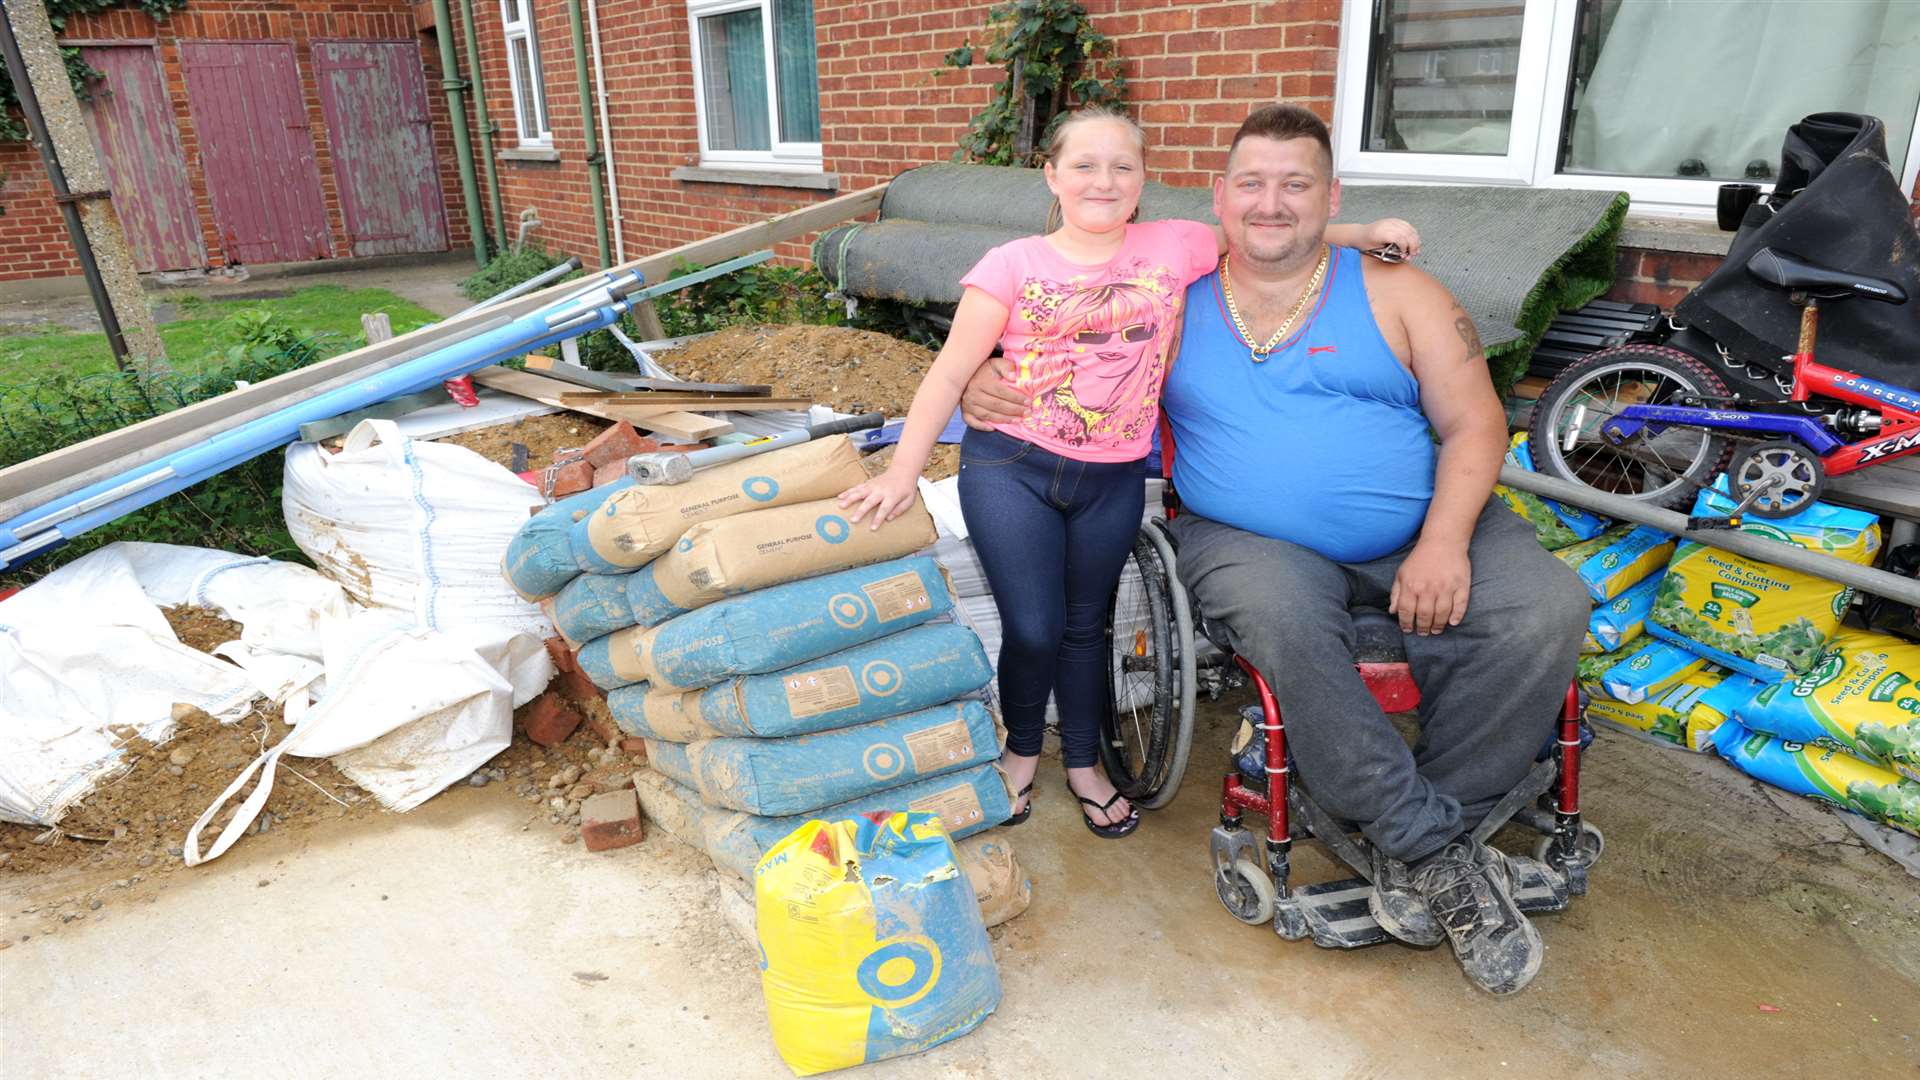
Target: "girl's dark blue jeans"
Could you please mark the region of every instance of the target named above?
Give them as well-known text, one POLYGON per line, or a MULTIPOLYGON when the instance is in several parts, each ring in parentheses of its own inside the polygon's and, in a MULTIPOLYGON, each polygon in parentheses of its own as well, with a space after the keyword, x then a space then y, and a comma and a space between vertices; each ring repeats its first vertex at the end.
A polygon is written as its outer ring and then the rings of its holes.
POLYGON ((997 604, 1003 631, 997 679, 1009 752, 1029 757, 1040 754, 1049 693, 1057 705, 1064 761, 1069 769, 1095 765, 1099 726, 1109 705, 1108 664, 1105 626, 1110 599, 1141 522, 1144 499, 1142 462, 1087 462, 1064 457, 1004 433, 969 429, 962 440, 958 489, 965 522, 997 604))

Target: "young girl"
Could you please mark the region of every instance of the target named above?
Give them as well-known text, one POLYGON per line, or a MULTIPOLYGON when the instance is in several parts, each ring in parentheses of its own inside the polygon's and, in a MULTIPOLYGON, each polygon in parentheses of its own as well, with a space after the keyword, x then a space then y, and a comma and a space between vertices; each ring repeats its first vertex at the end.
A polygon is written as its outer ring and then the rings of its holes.
MULTIPOLYGON (((1144 484, 1139 462, 1149 452, 1161 387, 1188 285, 1214 270, 1225 244, 1216 227, 1193 221, 1132 222, 1144 184, 1144 135, 1131 118, 1089 107, 1068 116, 1051 137, 1044 172, 1062 219, 1058 228, 993 249, 961 280, 965 288, 944 346, 913 400, 895 456, 885 473, 848 490, 838 500, 856 523, 871 511, 875 527, 911 506, 932 447, 975 371, 1000 344, 1033 408, 1024 420, 995 431, 967 430, 961 446, 959 492, 963 515, 999 609, 1004 634, 997 675, 1008 738, 1002 765, 1017 794, 1013 825, 1029 815, 1049 693, 1056 700, 1069 787, 1083 806, 1083 821, 1096 835, 1115 839, 1135 831, 1139 815, 1095 767, 1098 726, 1107 707, 1104 621, 1108 602, 1143 516, 1144 484)), ((1363 226, 1328 226, 1326 242, 1363 247, 1418 244, 1411 226, 1394 218, 1363 226)))

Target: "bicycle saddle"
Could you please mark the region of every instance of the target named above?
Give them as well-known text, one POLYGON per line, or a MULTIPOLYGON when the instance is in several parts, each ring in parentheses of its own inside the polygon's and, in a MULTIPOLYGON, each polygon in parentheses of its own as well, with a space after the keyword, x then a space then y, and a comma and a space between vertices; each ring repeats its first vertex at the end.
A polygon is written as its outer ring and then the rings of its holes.
POLYGON ((1905 289, 1893 281, 1833 269, 1769 247, 1762 247, 1751 256, 1745 265, 1749 273, 1763 282, 1785 289, 1810 291, 1825 300, 1855 295, 1893 304, 1904 304, 1908 298, 1905 289))

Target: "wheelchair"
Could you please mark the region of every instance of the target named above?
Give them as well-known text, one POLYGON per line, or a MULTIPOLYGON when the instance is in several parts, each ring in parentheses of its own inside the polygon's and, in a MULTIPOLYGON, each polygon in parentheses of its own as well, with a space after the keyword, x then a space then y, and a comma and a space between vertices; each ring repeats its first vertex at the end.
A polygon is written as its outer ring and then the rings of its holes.
MULTIPOLYGON (((1197 698, 1251 683, 1258 701, 1243 712, 1254 725, 1250 769, 1230 768, 1222 781, 1219 824, 1212 830, 1210 847, 1216 893, 1232 917, 1254 926, 1270 922, 1281 937, 1329 948, 1358 948, 1392 939, 1368 911, 1373 874, 1369 841, 1321 808, 1287 752, 1284 721, 1268 683, 1246 658, 1233 654, 1224 631, 1198 611, 1178 580, 1176 546, 1164 519, 1154 518, 1142 526, 1109 609, 1109 708, 1098 747, 1109 778, 1132 803, 1147 809, 1164 808, 1180 789, 1190 752, 1197 698), (1358 876, 1299 888, 1289 884, 1291 847, 1295 839, 1316 839, 1358 876), (1264 844, 1243 821, 1247 812, 1267 818, 1264 844)), ((1580 755, 1592 739, 1577 686, 1569 684, 1552 736, 1523 780, 1503 797, 1472 834, 1483 843, 1510 821, 1541 833, 1529 857, 1507 854, 1516 903, 1524 913, 1558 911, 1587 890, 1587 874, 1604 850, 1604 835, 1580 816, 1579 787, 1580 755)), ((1355 664, 1382 709, 1390 713, 1416 708, 1420 696, 1407 664, 1398 622, 1382 611, 1355 610, 1355 664)), ((1170 479, 1161 498, 1169 519, 1179 512, 1170 479)), ((1169 452, 1162 475, 1171 475, 1169 452)))

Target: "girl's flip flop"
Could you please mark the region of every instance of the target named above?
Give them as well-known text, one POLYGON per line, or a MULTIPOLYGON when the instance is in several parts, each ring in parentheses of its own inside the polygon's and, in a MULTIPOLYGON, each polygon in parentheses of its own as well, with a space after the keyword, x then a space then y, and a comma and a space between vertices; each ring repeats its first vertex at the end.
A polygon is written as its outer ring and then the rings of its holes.
MULTIPOLYGON (((1105 825, 1097 824, 1083 811, 1083 822, 1094 834, 1103 838, 1114 839, 1125 837, 1137 829, 1140 821, 1138 808, 1130 808, 1129 816, 1119 822, 1105 825)), ((1104 803, 1075 795, 1080 803, 1110 813, 1111 806, 1123 797, 1118 791, 1104 803)))
POLYGON ((1009 816, 1002 824, 1008 826, 1014 826, 1025 822, 1030 816, 1032 808, 1032 801, 1033 784, 1030 782, 1014 796, 1015 802, 1024 797, 1027 801, 1027 805, 1017 812, 1009 816))

